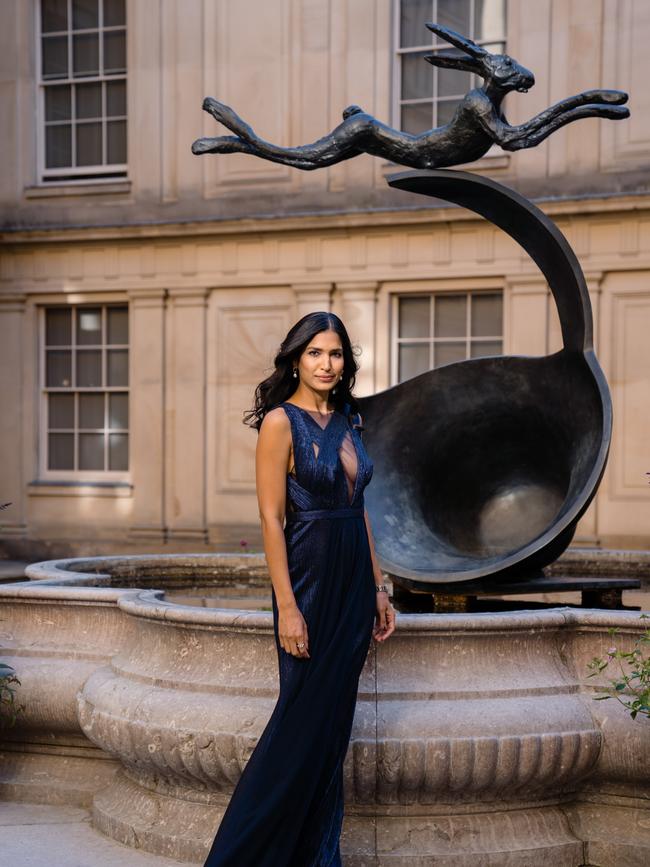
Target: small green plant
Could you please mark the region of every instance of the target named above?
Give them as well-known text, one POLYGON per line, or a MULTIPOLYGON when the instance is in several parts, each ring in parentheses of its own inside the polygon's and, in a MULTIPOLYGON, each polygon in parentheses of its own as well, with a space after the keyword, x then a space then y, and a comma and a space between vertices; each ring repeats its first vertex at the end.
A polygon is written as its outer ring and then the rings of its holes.
MULTIPOLYGON (((594 657, 588 665, 591 672, 587 677, 593 677, 606 670, 611 673, 609 666, 616 666, 615 678, 610 678, 611 691, 593 697, 597 700, 616 699, 629 710, 633 720, 639 713, 650 718, 650 627, 636 639, 633 649, 625 652, 614 645, 609 648, 605 657, 594 657)), ((607 630, 614 640, 618 634, 619 628, 612 627, 607 630)), ((650 619, 646 613, 639 615, 643 619, 650 619)))
POLYGON ((20 685, 20 681, 16 675, 15 671, 10 665, 0 662, 0 729, 12 727, 16 722, 19 713, 25 709, 25 706, 16 704, 15 697, 15 688, 14 684, 20 685))

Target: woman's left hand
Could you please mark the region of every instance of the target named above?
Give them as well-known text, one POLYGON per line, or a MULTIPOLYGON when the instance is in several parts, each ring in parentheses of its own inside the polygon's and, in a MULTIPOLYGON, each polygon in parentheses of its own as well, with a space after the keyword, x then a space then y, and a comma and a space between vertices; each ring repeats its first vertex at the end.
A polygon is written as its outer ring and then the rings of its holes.
POLYGON ((373 629, 373 636, 376 641, 384 641, 395 631, 395 611, 390 601, 388 593, 384 591, 376 591, 377 601, 377 606, 376 623, 373 629))

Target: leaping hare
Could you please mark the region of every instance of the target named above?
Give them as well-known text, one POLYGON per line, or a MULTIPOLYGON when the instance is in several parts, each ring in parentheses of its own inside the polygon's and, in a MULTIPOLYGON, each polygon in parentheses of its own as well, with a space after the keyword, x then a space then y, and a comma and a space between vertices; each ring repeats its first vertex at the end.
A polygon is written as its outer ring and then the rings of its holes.
POLYGON ((353 104, 344 110, 342 123, 318 141, 299 147, 281 147, 264 141, 229 107, 208 96, 204 101, 203 109, 237 135, 197 139, 192 146, 193 154, 242 152, 301 169, 310 170, 328 166, 365 152, 404 165, 420 169, 432 169, 471 162, 485 154, 493 143, 511 151, 535 146, 563 125, 585 117, 601 117, 619 120, 629 116, 629 110, 621 105, 629 98, 625 92, 614 90, 591 90, 563 99, 521 125, 511 126, 500 108, 506 93, 514 90, 524 92, 535 84, 534 74, 507 55, 496 55, 456 32, 434 23, 427 23, 428 29, 463 51, 463 55, 450 56, 434 53, 425 57, 432 65, 473 72, 483 78, 484 84, 466 94, 449 123, 416 135, 393 129, 353 104))

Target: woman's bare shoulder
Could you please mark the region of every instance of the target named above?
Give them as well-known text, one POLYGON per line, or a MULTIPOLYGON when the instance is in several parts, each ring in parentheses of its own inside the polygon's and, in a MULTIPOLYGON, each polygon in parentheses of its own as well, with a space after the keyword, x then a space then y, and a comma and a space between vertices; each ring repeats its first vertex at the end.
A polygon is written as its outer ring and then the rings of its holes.
POLYGON ((270 410, 265 414, 260 427, 260 435, 263 431, 268 435, 277 436, 281 437, 290 432, 290 422, 288 417, 281 405, 270 410))

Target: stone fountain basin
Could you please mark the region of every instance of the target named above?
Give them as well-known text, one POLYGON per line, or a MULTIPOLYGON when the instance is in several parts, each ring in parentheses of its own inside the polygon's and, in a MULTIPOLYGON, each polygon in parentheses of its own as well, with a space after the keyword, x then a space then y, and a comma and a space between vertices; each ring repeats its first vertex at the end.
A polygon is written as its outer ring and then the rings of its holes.
MULTIPOLYGON (((558 607, 542 610, 465 614, 398 614, 398 630, 385 644, 372 643, 360 681, 353 733, 344 766, 346 814, 341 844, 346 865, 498 864, 503 865, 641 865, 650 861, 650 720, 632 718, 616 700, 592 701, 607 680, 588 679, 587 662, 611 647, 610 627, 620 628, 619 646, 630 648, 647 623, 635 612, 558 607)), ((21 682, 17 699, 26 707, 18 725, 6 734, 0 764, 0 790, 4 798, 92 805, 94 826, 121 842, 187 861, 202 862, 233 788, 272 711, 277 697, 278 671, 271 612, 178 605, 164 595, 190 573, 202 587, 213 581, 232 591, 269 584, 263 556, 211 554, 82 558, 33 564, 25 572, 31 580, 1 586, 0 657, 15 667, 21 682)))

